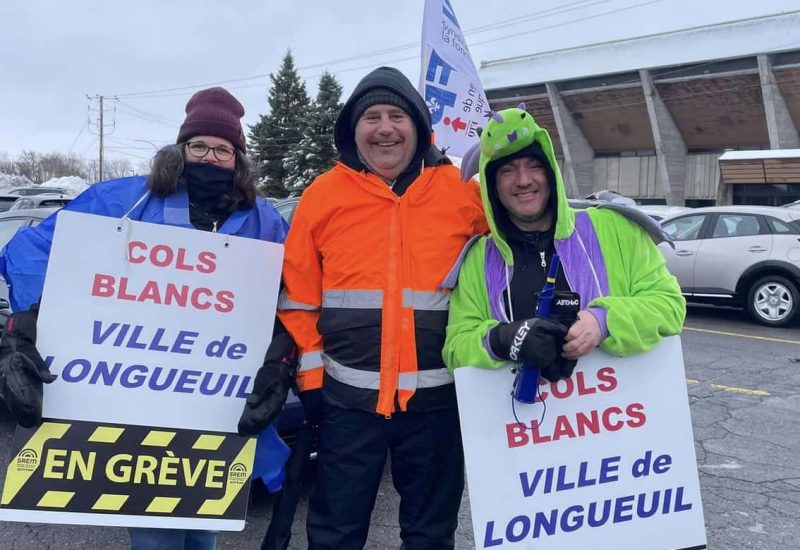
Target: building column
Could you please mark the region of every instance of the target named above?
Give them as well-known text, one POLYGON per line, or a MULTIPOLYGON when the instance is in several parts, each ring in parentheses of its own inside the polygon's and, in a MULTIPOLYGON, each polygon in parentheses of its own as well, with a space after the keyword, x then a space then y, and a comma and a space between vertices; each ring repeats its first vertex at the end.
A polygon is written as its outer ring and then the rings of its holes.
POLYGON ((783 149, 800 148, 800 138, 774 75, 769 57, 765 55, 757 55, 762 95, 771 149, 783 149))
POLYGON ((565 183, 567 194, 573 198, 581 198, 595 191, 594 174, 594 151, 578 125, 564 103, 554 83, 547 83, 546 87, 564 155, 564 167, 565 183))
POLYGON ((648 70, 639 71, 654 140, 657 158, 658 181, 663 191, 667 204, 681 206, 685 205, 686 177, 687 149, 679 130, 653 82, 652 76, 648 70))

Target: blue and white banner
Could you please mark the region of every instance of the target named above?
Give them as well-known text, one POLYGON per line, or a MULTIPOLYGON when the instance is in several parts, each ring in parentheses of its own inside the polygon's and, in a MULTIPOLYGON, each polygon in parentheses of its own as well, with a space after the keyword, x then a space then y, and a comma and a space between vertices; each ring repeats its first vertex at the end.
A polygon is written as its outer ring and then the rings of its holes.
POLYGON ((446 148, 449 155, 460 157, 478 140, 477 127, 485 125, 485 114, 489 108, 484 91, 450 0, 426 0, 423 21, 421 71, 419 90, 431 112, 436 144, 441 148, 446 148))

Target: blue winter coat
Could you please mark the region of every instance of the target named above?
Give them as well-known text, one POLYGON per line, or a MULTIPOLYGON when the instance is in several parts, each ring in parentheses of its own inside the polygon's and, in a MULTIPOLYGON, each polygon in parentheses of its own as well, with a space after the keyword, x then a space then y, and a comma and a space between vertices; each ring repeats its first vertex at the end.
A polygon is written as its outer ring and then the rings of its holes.
MULTIPOLYGON (((64 209, 74 211, 119 218, 127 214, 133 220, 191 228, 188 195, 185 188, 163 198, 147 193, 146 176, 136 176, 95 184, 71 201, 64 209)), ((21 229, 0 253, 0 271, 8 284, 11 306, 14 311, 24 311, 39 300, 42 294, 44 281, 57 216, 52 215, 37 226, 21 229)), ((259 196, 253 209, 233 212, 217 232, 279 243, 284 242, 289 226, 269 202, 259 196)), ((270 491, 281 487, 284 475, 283 466, 290 452, 271 425, 259 436, 253 477, 262 477, 270 491)), ((87 236, 87 245, 91 245, 91 236, 87 236)))

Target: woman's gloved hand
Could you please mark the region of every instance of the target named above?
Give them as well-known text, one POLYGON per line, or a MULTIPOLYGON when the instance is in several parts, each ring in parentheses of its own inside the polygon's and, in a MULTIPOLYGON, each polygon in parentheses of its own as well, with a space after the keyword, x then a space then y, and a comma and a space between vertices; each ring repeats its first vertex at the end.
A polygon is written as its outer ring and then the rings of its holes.
POLYGON ((293 340, 280 321, 276 318, 272 341, 266 353, 264 361, 257 373, 254 383, 253 391, 248 397, 238 424, 238 433, 242 436, 252 436, 258 434, 274 422, 282 410, 295 376, 298 363, 297 349, 293 340))
POLYGON ((42 418, 43 394, 43 384, 53 382, 55 379, 36 348, 38 309, 38 303, 29 310, 12 314, 7 321, 0 345, 0 398, 20 426, 28 428, 40 425, 42 418))

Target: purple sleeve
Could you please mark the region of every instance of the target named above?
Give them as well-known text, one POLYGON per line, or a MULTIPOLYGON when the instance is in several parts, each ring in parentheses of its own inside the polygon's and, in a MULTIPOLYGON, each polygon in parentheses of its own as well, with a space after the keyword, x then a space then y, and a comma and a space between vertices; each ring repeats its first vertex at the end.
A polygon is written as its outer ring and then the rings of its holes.
POLYGON ((598 323, 601 331, 601 341, 608 337, 608 333, 607 324, 606 320, 607 312, 604 308, 596 307, 591 307, 586 310, 594 316, 598 323))
POLYGON ((490 340, 489 340, 491 329, 488 329, 483 339, 483 344, 489 356, 492 360, 499 361, 504 360, 500 357, 496 356, 491 347, 490 340))

